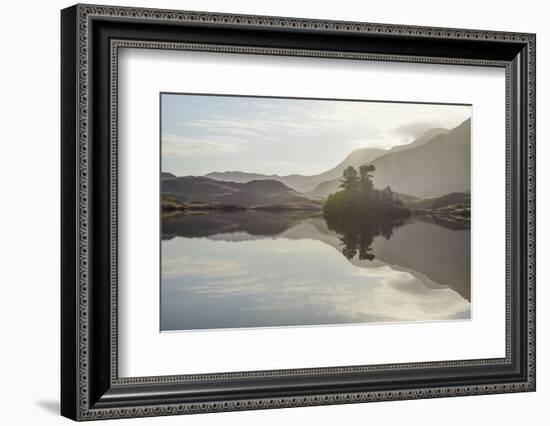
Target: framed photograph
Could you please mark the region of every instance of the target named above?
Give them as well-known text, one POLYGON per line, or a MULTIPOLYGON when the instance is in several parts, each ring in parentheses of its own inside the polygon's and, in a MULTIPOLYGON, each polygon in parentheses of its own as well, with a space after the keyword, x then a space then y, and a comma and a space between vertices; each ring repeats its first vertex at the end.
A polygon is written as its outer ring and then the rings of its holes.
POLYGON ((535 391, 535 35, 502 32, 84 5, 77 5, 61 11, 62 85, 62 367, 61 412, 73 420, 84 420, 535 391))

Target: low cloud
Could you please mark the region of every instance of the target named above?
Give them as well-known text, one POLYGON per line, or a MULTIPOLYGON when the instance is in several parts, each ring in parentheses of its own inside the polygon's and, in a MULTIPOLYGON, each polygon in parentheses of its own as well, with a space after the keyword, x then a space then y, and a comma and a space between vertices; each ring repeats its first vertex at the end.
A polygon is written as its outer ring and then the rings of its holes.
POLYGON ((394 133, 395 133, 401 136, 411 137, 411 138, 415 139, 421 136, 429 130, 437 127, 441 127, 438 123, 426 121, 421 122, 414 122, 402 125, 394 129, 394 133))

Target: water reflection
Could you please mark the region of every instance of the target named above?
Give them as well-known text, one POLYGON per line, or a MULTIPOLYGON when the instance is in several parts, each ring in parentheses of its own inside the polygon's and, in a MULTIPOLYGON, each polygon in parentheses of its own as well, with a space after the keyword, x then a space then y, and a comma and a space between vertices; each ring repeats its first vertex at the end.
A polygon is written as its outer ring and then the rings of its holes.
POLYGON ((351 260, 357 256, 359 260, 373 260, 375 256, 372 250, 372 246, 374 237, 382 235, 388 241, 393 234, 393 229, 403 225, 404 221, 398 221, 382 218, 349 217, 343 218, 336 218, 329 216, 325 218, 328 228, 336 232, 340 235, 340 240, 343 247, 342 252, 346 258, 351 260))
POLYGON ((303 212, 275 213, 246 210, 222 213, 198 214, 181 214, 163 218, 162 237, 161 330, 172 330, 354 323, 457 319, 470 317, 470 229, 454 229, 426 218, 416 218, 401 222, 371 224, 349 223, 344 226, 326 222, 321 215, 303 212))

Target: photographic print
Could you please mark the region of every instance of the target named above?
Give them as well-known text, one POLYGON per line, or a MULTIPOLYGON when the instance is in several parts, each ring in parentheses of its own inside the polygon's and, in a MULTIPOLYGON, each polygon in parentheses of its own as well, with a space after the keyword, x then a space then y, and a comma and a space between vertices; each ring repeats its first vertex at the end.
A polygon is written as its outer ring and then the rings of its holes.
POLYGON ((167 331, 464 320, 471 318, 470 243, 470 181, 471 105, 195 94, 161 93, 160 136, 161 285, 160 330, 167 331))

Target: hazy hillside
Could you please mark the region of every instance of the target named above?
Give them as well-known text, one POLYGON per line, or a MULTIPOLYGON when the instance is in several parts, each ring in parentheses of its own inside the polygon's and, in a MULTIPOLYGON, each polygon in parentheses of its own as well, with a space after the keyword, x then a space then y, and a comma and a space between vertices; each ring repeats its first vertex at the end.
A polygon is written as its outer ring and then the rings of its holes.
POLYGON ((184 203, 212 203, 248 207, 303 209, 320 209, 321 203, 295 191, 280 182, 273 180, 256 180, 245 183, 228 182, 220 181, 205 177, 186 176, 162 180, 162 193, 173 197, 178 201, 184 203))
POLYGON ((296 174, 283 176, 273 175, 266 175, 236 171, 218 172, 207 173, 206 177, 221 181, 243 183, 249 182, 253 180, 276 180, 297 191, 302 192, 308 192, 315 188, 319 183, 340 177, 344 169, 351 165, 356 167, 362 164, 370 162, 379 157, 390 152, 389 150, 374 148, 363 148, 354 151, 350 154, 343 161, 333 168, 320 174, 307 176, 296 174))
POLYGON ((325 172, 315 176, 315 177, 319 179, 318 183, 331 179, 339 178, 345 169, 350 166, 357 167, 363 164, 369 163, 389 152, 388 150, 376 148, 363 148, 352 151, 340 164, 325 172))
MULTIPOLYGON (((382 188, 389 186, 396 192, 421 197, 431 197, 454 192, 468 192, 470 188, 470 119, 446 133, 440 133, 419 145, 413 142, 414 147, 407 149, 396 150, 378 158, 371 162, 376 168, 373 179, 375 187, 382 188)), ((339 190, 339 179, 334 179, 330 181, 323 182, 310 192, 311 196, 325 197, 339 190)))

